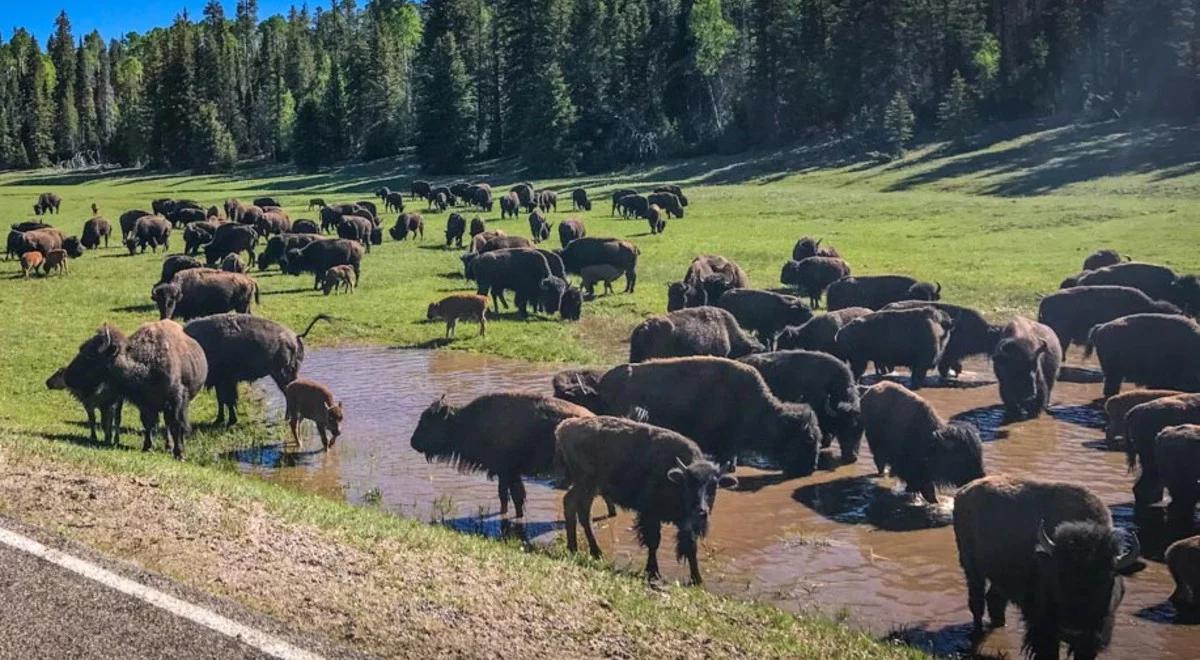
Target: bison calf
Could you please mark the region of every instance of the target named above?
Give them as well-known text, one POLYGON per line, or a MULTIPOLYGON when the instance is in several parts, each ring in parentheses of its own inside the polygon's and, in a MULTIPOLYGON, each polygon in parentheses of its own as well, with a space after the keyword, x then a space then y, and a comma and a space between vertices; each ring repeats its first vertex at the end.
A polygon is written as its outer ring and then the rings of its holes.
POLYGON ((460 320, 466 320, 478 322, 481 336, 486 336, 486 320, 487 296, 475 294, 453 294, 429 305, 427 312, 427 320, 441 320, 446 321, 446 338, 452 338, 455 334, 456 323, 460 320))
POLYGON ((286 403, 285 417, 288 421, 293 440, 298 445, 302 444, 298 435, 299 424, 305 419, 313 421, 317 427, 323 449, 328 449, 333 446, 341 432, 341 424, 344 418, 342 402, 335 402, 332 392, 325 385, 303 378, 297 378, 284 388, 286 403))
POLYGON ((324 275, 322 289, 324 295, 328 295, 332 292, 343 291, 350 294, 354 289, 354 271, 351 266, 343 264, 329 268, 324 275))
POLYGON ((31 272, 36 274, 37 270, 43 266, 45 259, 41 252, 32 251, 21 254, 20 261, 22 276, 27 278, 31 272))
POLYGON ((702 583, 697 556, 697 539, 706 535, 717 488, 732 488, 738 481, 704 458, 699 447, 689 439, 673 431, 616 417, 593 417, 564 421, 555 431, 557 442, 555 461, 565 476, 569 489, 563 498, 568 550, 577 552, 576 522, 581 523, 592 555, 598 557, 601 553, 591 526, 591 504, 597 494, 637 513, 635 527, 640 542, 647 548, 648 556, 645 571, 648 578, 660 578, 657 556, 663 522, 674 523, 677 528, 676 557, 687 560, 693 585, 702 583))
POLYGON ((881 475, 889 465, 893 476, 904 482, 909 493, 920 493, 928 503, 937 503, 936 486, 941 485, 961 486, 984 475, 982 444, 978 431, 973 425, 957 422, 949 423, 942 419, 928 402, 903 386, 886 380, 871 387, 861 398, 863 426, 877 469, 881 475))

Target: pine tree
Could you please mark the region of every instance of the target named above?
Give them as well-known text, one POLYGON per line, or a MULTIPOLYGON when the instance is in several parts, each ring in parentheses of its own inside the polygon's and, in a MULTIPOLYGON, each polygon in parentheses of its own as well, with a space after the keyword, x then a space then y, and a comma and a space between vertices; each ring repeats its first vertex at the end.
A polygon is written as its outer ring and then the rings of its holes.
POLYGON ((237 152, 233 137, 225 126, 214 103, 206 101, 198 105, 191 132, 191 165, 194 170, 201 172, 230 171, 236 166, 237 152))
POLYGON ((579 156, 577 148, 571 138, 576 115, 563 75, 556 62, 551 61, 544 64, 537 73, 539 83, 530 93, 529 108, 523 133, 525 138, 522 142, 521 157, 532 173, 540 175, 572 175, 576 173, 579 156))
POLYGON ((303 101, 296 112, 291 147, 292 158, 297 167, 305 171, 312 171, 327 163, 324 140, 325 122, 325 115, 318 100, 311 97, 303 101))
POLYGON ((19 108, 21 127, 20 139, 24 152, 23 163, 30 167, 42 167, 48 165, 54 149, 54 142, 50 127, 53 121, 53 109, 47 93, 47 73, 44 59, 36 40, 32 42, 26 53, 26 60, 20 84, 20 95, 19 108))
POLYGON ((322 101, 323 121, 324 162, 329 163, 341 161, 348 157, 352 151, 351 136, 348 127, 349 118, 345 80, 341 69, 335 64, 329 76, 322 101))
POLYGON ((71 157, 77 151, 80 141, 78 110, 76 104, 76 86, 75 66, 76 62, 75 43, 72 35, 70 22, 66 12, 62 10, 56 20, 56 30, 49 43, 48 49, 55 71, 56 79, 53 97, 55 110, 54 128, 53 130, 56 155, 63 159, 71 157))
POLYGON ((101 147, 98 129, 98 122, 95 99, 96 55, 93 51, 94 42, 80 42, 76 52, 76 81, 75 85, 77 109, 79 122, 80 148, 97 155, 101 147))
POLYGON ((97 137, 103 148, 107 148, 113 139, 119 114, 116 102, 112 79, 112 67, 110 54, 98 32, 94 32, 87 38, 96 40, 98 55, 95 88, 95 103, 97 118, 97 137))
POLYGON ((453 34, 444 33, 434 41, 429 51, 422 53, 419 79, 417 156, 428 171, 440 173, 462 171, 463 164, 472 157, 475 144, 475 115, 472 83, 460 54, 453 34))
POLYGON ((913 135, 915 117, 904 94, 897 90, 885 108, 882 120, 883 139, 890 154, 894 156, 902 156, 913 135))
POLYGON ((955 70, 950 86, 938 108, 938 123, 943 138, 949 140, 957 149, 965 146, 974 128, 975 115, 972 91, 959 71, 955 70))

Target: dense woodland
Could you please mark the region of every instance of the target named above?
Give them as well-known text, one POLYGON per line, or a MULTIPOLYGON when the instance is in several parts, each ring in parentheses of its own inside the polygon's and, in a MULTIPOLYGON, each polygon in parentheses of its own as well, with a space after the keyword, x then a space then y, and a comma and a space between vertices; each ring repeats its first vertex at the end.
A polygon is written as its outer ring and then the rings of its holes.
POLYGON ((352 159, 376 159, 413 146, 422 165, 430 172, 456 171, 472 160, 515 156, 536 175, 594 171, 664 157, 777 145, 813 137, 844 137, 861 149, 898 153, 920 131, 961 143, 987 122, 1042 116, 1195 119, 1200 107, 1200 0, 424 0, 338 0, 323 8, 294 7, 286 16, 259 17, 255 0, 240 0, 233 17, 212 0, 199 18, 181 13, 172 25, 138 35, 74 34, 67 14, 59 16, 48 39, 39 40, 36 26, 18 29, 0 47, 0 168, 117 163, 175 169, 226 170, 247 157, 292 162, 307 170, 352 159))

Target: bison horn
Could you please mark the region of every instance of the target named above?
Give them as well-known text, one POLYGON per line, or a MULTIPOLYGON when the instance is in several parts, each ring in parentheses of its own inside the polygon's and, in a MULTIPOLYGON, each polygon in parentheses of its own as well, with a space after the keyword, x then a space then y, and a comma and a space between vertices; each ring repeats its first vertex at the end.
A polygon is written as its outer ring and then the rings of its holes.
POLYGON ((820 245, 823 240, 823 237, 822 239, 818 239, 814 245, 814 248, 819 248, 820 245))
POLYGON ((1048 534, 1045 527, 1045 521, 1043 518, 1039 523, 1036 548, 1037 553, 1049 556, 1054 554, 1055 544, 1048 534))
POLYGON ((1132 566, 1140 555, 1141 548, 1139 539, 1136 533, 1127 531, 1126 534, 1129 539, 1129 545, 1117 558, 1115 564, 1115 570, 1121 571, 1132 566))
POLYGON ((676 462, 679 468, 683 470, 686 470, 688 466, 685 464, 679 456, 676 456, 676 462))
POLYGON ((936 290, 935 293, 939 295, 942 289, 942 284, 941 286, 940 282, 935 282, 936 286, 936 290))

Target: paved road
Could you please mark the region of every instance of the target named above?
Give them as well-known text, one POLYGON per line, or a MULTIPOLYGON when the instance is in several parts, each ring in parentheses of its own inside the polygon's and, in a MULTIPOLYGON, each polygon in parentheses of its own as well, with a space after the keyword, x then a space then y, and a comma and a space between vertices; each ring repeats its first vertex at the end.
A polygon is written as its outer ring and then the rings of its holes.
MULTIPOLYGON (((260 638, 249 644, 66 568, 0 542, 0 658, 171 658, 176 660, 223 658, 270 658, 262 649, 278 650, 263 644, 260 638)), ((352 658, 358 655, 301 634, 293 634, 272 621, 235 605, 199 594, 158 577, 118 567, 86 549, 73 545, 69 547, 0 517, 0 531, 17 533, 68 553, 72 562, 80 558, 102 573, 108 570, 151 588, 151 592, 198 606, 200 620, 224 618, 253 629, 253 635, 271 639, 306 654, 330 658, 352 658)))

